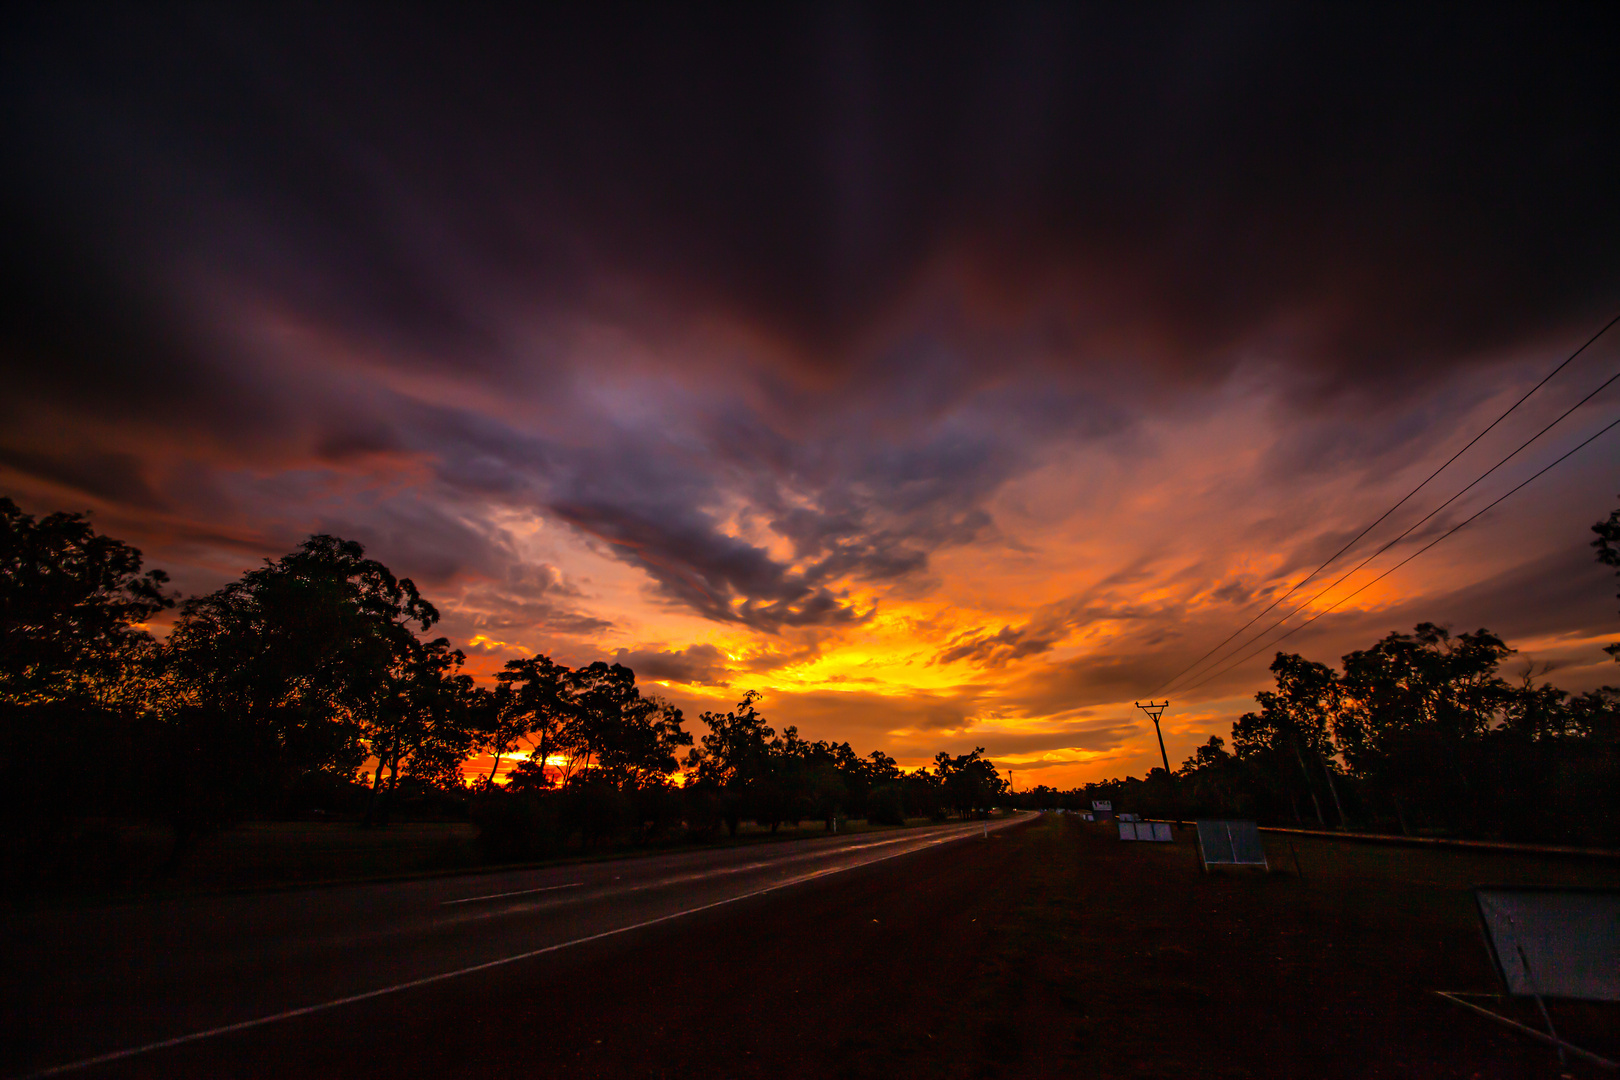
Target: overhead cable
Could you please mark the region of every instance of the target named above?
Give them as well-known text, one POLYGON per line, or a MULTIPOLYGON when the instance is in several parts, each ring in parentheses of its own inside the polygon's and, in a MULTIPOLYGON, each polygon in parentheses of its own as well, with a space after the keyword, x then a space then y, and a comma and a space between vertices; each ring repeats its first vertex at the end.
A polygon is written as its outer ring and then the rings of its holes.
POLYGON ((1519 454, 1591 399, 1620 379, 1619 370, 1604 382, 1573 405, 1485 472, 1395 537, 1388 541, 1324 588, 1286 613, 1238 648, 1242 649, 1263 637, 1355 574, 1373 560, 1415 531, 1519 454))
POLYGON ((1237 667, 1296 633, 1424 553, 1462 528, 1469 524, 1603 435, 1620 425, 1620 417, 1616 419, 1469 517, 1337 601, 1271 642, 1184 688, 1183 692, 1191 691, 1218 676, 1237 667))
POLYGON ((1526 392, 1515 402, 1422 481, 1320 565, 1273 600, 1225 639, 1156 688, 1150 697, 1166 690, 1223 648, 1257 621, 1339 558, 1427 485, 1523 404, 1528 399, 1620 321, 1619 313, 1526 392))

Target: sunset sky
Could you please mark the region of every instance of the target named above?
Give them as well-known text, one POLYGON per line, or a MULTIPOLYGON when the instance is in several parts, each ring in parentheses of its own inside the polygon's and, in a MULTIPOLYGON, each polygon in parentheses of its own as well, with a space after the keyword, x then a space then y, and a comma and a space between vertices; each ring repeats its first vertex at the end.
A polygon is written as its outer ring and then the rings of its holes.
MULTIPOLYGON (((1613 5, 1431 10, 1231 6, 997 6, 591 7, 542 15, 273 7, 247 12, 46 5, 5 14, 0 59, 5 138, 0 489, 28 511, 89 510, 99 530, 134 543, 188 595, 210 590, 319 531, 356 539, 441 607, 441 628, 485 675, 516 655, 622 662, 693 717, 759 689, 771 721, 913 763, 981 746, 1024 787, 1142 774, 1159 759, 1142 701, 1376 519, 1620 311, 1620 9, 1613 5)), ((1603 436, 1479 520, 1281 644, 1325 663, 1421 620, 1497 632, 1559 685, 1580 691, 1620 677, 1601 647, 1620 636, 1613 572, 1593 563, 1589 527, 1620 503, 1620 429, 1603 436)), ((1324 585, 1433 509, 1620 369, 1617 326, 1331 568, 1324 585)), ((1615 384, 1316 605, 1323 608, 1620 417, 1615 384)), ((1267 637, 1249 662, 1171 687, 1164 734, 1173 766, 1269 685, 1267 637)))

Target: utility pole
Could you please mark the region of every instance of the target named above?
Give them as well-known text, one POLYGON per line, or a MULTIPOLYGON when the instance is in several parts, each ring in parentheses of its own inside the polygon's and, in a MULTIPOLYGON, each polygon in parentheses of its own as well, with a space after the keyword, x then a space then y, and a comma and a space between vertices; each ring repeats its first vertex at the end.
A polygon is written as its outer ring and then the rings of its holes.
POLYGON ((1150 717, 1154 723, 1165 771, 1168 777, 1171 773, 1160 727, 1160 718, 1170 702, 1157 703, 1151 701, 1145 704, 1139 702, 1135 703, 1136 707, 1143 710, 1150 717))
MULTIPOLYGON (((1175 779, 1169 768, 1167 754, 1164 746, 1160 724, 1160 718, 1171 702, 1158 703, 1151 701, 1145 704, 1138 702, 1134 704, 1142 710, 1153 720, 1166 776, 1167 783, 1174 785, 1175 779)), ((1177 796, 1177 826, 1181 825, 1180 815, 1179 796, 1177 796)))

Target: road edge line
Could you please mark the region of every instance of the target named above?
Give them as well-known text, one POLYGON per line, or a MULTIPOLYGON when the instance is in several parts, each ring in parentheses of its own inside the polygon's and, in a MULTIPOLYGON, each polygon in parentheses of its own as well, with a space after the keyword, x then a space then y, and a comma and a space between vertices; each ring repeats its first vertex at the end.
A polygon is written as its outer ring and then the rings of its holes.
POLYGON ((799 884, 878 863, 971 835, 968 831, 953 836, 928 840, 916 848, 892 853, 852 866, 820 871, 743 894, 519 954, 299 1008, 171 1038, 124 1050, 115 1051, 25 1074, 12 1080, 37 1080, 106 1064, 136 1056, 288 1020, 512 964, 564 949, 645 928, 766 894, 799 884))

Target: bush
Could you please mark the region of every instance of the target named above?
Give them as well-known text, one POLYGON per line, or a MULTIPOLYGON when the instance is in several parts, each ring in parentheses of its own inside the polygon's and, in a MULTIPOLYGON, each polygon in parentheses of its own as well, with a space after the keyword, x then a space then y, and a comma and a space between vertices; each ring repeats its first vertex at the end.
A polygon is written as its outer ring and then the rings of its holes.
POLYGON ((711 838, 720 827, 722 820, 722 806, 719 794, 711 789, 693 784, 681 789, 682 812, 688 832, 694 839, 703 840, 711 838))
POLYGON ((869 823, 888 825, 903 825, 905 820, 904 793, 898 784, 884 784, 872 790, 867 799, 867 819, 869 823))
POLYGON ((555 798, 547 795, 509 793, 492 784, 480 791, 473 800, 470 817, 480 830, 476 843, 482 860, 491 863, 530 861, 556 853, 563 845, 555 798))

